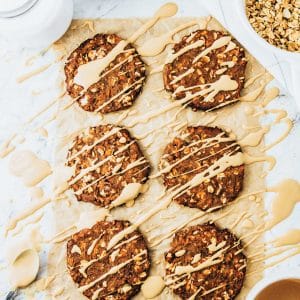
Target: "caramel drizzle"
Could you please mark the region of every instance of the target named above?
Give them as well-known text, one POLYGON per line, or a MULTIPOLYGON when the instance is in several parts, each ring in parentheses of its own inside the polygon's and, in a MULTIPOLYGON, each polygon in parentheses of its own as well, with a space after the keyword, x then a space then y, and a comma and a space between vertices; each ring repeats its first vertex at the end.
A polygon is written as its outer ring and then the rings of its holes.
POLYGON ((51 62, 50 64, 48 64, 44 66, 40 67, 37 69, 32 71, 17 78, 17 83, 21 83, 29 79, 34 76, 39 74, 47 70, 52 64, 51 62))
POLYGON ((177 10, 176 4, 171 3, 167 3, 161 7, 154 15, 151 19, 144 24, 133 34, 127 40, 123 40, 118 43, 106 56, 100 59, 95 60, 79 66, 78 71, 74 79, 74 82, 82 86, 87 90, 91 85, 99 80, 99 76, 115 59, 125 48, 129 44, 134 42, 143 34, 150 28, 156 24, 159 20, 163 18, 170 17, 176 14, 177 10))
POLYGON ((93 281, 88 284, 84 285, 80 287, 79 288, 80 291, 83 292, 89 289, 102 280, 108 276, 116 273, 130 263, 139 257, 140 257, 147 254, 147 250, 144 250, 142 251, 136 255, 122 263, 113 267, 106 273, 102 275, 93 281))
POLYGON ((182 99, 173 102, 161 108, 136 118, 126 126, 133 127, 140 123, 146 123, 151 119, 174 108, 182 105, 183 104, 187 105, 190 102, 197 96, 203 96, 207 95, 203 100, 208 102, 217 94, 221 91, 226 91, 233 90, 237 88, 237 82, 233 80, 232 81, 228 75, 222 75, 218 80, 213 83, 209 84, 190 87, 186 89, 182 87, 178 89, 174 92, 175 94, 180 91, 187 90, 192 88, 203 87, 207 87, 195 93, 186 92, 186 96, 182 99))
POLYGON ((141 46, 137 49, 137 50, 141 56, 147 57, 151 56, 153 57, 159 54, 164 50, 167 45, 174 42, 173 40, 173 36, 177 33, 187 28, 198 24, 198 22, 194 21, 192 21, 181 25, 162 35, 148 40, 141 46))
MULTIPOLYGON (((197 213, 189 219, 188 220, 183 222, 180 224, 176 224, 176 227, 168 233, 164 235, 163 235, 159 238, 155 237, 151 240, 156 239, 156 241, 152 242, 151 243, 150 247, 155 247, 159 245, 160 243, 169 238, 174 234, 183 228, 184 228, 190 224, 192 222, 200 218, 204 217, 214 210, 220 207, 216 207, 209 209, 206 211, 201 211, 197 213)), ((242 199, 249 196, 258 194, 263 193, 266 191, 264 190, 260 190, 262 191, 258 191, 246 194, 238 197, 236 200, 242 199)), ((228 207, 232 205, 234 203, 232 202, 230 203, 229 203, 224 207, 228 207)), ((223 215, 226 216, 226 213, 223 215)))
MULTIPOLYGON (((102 260, 106 257, 111 255, 115 252, 110 253, 109 251, 104 257, 93 259, 89 261, 81 261, 79 269, 79 272, 85 277, 87 277, 87 269, 96 262, 98 262, 102 260)), ((117 244, 117 245, 112 248, 118 250, 119 250, 120 247, 125 244, 129 243, 134 240, 139 238, 139 236, 138 235, 134 235, 134 236, 117 244)), ((102 236, 101 235, 98 239, 94 240, 90 246, 88 247, 90 255, 93 251, 98 242, 101 240, 102 236)))
POLYGON ((4 158, 5 157, 13 151, 15 150, 16 146, 11 143, 15 142, 17 144, 23 141, 24 141, 23 132, 28 129, 29 125, 36 119, 45 112, 49 110, 55 104, 65 95, 65 92, 61 93, 58 97, 51 101, 44 107, 39 111, 29 118, 26 122, 22 124, 21 129, 22 127, 22 131, 13 133, 8 139, 3 142, 0 148, 0 158, 4 158))
POLYGON ((263 148, 263 151, 266 151, 272 148, 285 139, 288 135, 292 129, 293 127, 293 122, 288 118, 286 118, 282 120, 285 124, 286 122, 287 127, 284 133, 278 138, 275 141, 268 145, 263 148))
POLYGON ((87 145, 83 146, 81 150, 77 152, 73 155, 68 158, 68 161, 71 161, 77 157, 85 152, 86 152, 92 149, 100 143, 104 141, 115 134, 119 132, 122 128, 120 127, 113 127, 110 131, 105 134, 100 138, 95 141, 92 145, 87 145))
POLYGON ((222 47, 226 45, 231 41, 231 37, 229 36, 224 36, 226 37, 222 37, 215 41, 213 43, 210 47, 207 48, 199 54, 194 58, 193 63, 196 63, 201 58, 206 55, 210 52, 217 49, 222 47))
POLYGON ((82 178, 90 172, 96 170, 96 169, 112 159, 114 156, 115 155, 117 155, 123 152, 128 149, 131 145, 135 143, 134 139, 133 141, 132 141, 121 147, 114 153, 114 155, 111 155, 102 160, 101 160, 97 163, 93 164, 89 167, 84 169, 69 182, 69 185, 72 185, 82 178))
MULTIPOLYGON (((100 177, 90 183, 82 188, 75 192, 76 195, 79 195, 85 190, 99 182, 99 181, 104 179, 108 179, 116 175, 120 175, 133 168, 146 163, 147 162, 144 157, 142 157, 137 160, 133 162, 130 163, 124 170, 117 172, 112 172, 112 174, 107 174, 100 177)), ((139 172, 143 171, 141 170, 137 171, 139 172)), ((146 166, 145 168, 147 168, 146 166)), ((85 168, 84 170, 86 170, 85 168)))

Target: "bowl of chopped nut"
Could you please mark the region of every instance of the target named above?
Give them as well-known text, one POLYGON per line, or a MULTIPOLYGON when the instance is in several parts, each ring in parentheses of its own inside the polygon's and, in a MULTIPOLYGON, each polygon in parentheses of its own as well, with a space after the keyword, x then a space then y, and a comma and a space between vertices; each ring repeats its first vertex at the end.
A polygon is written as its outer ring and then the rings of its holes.
POLYGON ((300 0, 245 0, 244 8, 247 19, 254 31, 265 41, 275 47, 276 52, 278 48, 285 51, 295 53, 300 53, 300 29, 299 25, 300 7, 300 0))
POLYGON ((254 41, 258 43, 265 48, 266 52, 273 53, 282 61, 289 63, 292 79, 292 90, 291 92, 296 99, 299 109, 300 107, 300 23, 300 0, 236 0, 236 5, 240 5, 239 10, 241 12, 241 16, 240 20, 254 41))

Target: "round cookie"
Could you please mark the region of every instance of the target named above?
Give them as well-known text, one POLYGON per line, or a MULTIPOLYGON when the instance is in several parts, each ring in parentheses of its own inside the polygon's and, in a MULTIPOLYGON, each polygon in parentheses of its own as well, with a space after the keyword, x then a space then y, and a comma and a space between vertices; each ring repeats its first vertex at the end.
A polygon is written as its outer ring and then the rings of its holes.
POLYGON ((123 204, 121 195, 123 190, 133 186, 135 191, 131 192, 133 199, 139 194, 141 186, 147 179, 150 171, 150 165, 143 155, 136 141, 131 137, 129 132, 124 128, 112 125, 100 125, 100 126, 88 128, 75 138, 73 145, 68 151, 67 160, 67 166, 74 168, 74 174, 69 180, 69 185, 73 190, 78 200, 93 203, 102 207, 117 206, 123 204))
POLYGON ((185 103, 194 110, 212 110, 231 103, 239 98, 244 84, 245 78, 246 61, 244 49, 240 46, 236 40, 230 38, 228 34, 220 31, 210 30, 198 30, 188 35, 184 36, 180 42, 174 45, 172 57, 176 59, 167 62, 163 70, 163 74, 164 84, 166 91, 171 92, 173 100, 182 100, 197 92, 207 90, 202 94, 191 98, 185 103), (234 81, 234 86, 228 90, 221 90, 215 95, 207 97, 213 91, 209 91, 210 85, 219 80, 221 76, 229 78, 234 81), (216 42, 217 44, 224 38, 228 37, 226 41, 231 40, 222 46, 214 49, 209 48, 216 42), (199 56, 202 52, 202 56, 199 56))
POLYGON ((228 229, 221 229, 213 224, 207 223, 207 224, 192 226, 178 231, 172 241, 170 250, 165 254, 167 283, 174 293, 182 299, 190 299, 190 297, 195 296, 193 299, 209 300, 214 299, 233 299, 241 290, 246 272, 246 258, 242 251, 242 246, 239 240, 228 229))
MULTIPOLYGON (((205 175, 205 171, 225 155, 232 155, 241 152, 241 147, 222 130, 216 127, 199 126, 197 127, 189 127, 165 147, 159 166, 163 176, 164 184, 168 189, 178 186, 181 186, 191 181, 197 174, 201 174, 205 175)), ((243 187, 244 169, 244 165, 238 166, 231 166, 211 178, 207 178, 198 185, 188 189, 184 193, 180 193, 173 198, 178 203, 182 205, 203 210, 213 209, 217 209, 232 201, 236 198, 243 187)))
POLYGON ((106 113, 122 110, 132 106, 134 101, 141 91, 146 77, 146 71, 144 63, 132 45, 126 46, 124 51, 117 56, 103 71, 99 76, 98 82, 94 83, 86 90, 81 86, 74 83, 74 78, 80 65, 105 57, 122 39, 115 34, 97 34, 92 38, 85 41, 76 49, 72 52, 68 58, 64 68, 66 79, 67 91, 71 97, 75 98, 80 106, 86 111, 106 113))
POLYGON ((90 229, 84 229, 74 234, 67 243, 67 268, 73 280, 78 286, 80 291, 89 299, 113 299, 122 300, 129 299, 139 292, 140 286, 147 276, 150 268, 150 258, 145 240, 141 233, 137 230, 127 235, 114 247, 108 251, 107 248, 108 242, 119 232, 130 226, 130 222, 117 220, 115 221, 101 221, 97 223, 90 229))

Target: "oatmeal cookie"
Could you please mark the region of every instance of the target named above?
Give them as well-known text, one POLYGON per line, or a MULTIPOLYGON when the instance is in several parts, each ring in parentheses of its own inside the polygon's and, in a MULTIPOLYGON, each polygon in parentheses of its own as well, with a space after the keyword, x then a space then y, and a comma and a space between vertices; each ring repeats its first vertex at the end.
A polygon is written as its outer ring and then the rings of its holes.
POLYGON ((118 199, 122 192, 129 184, 136 183, 142 184, 146 182, 150 171, 150 165, 143 155, 137 142, 133 139, 128 131, 124 128, 112 125, 100 125, 100 126, 88 128, 75 138, 73 145, 69 150, 67 158, 67 166, 74 168, 74 175, 70 178, 69 183, 79 201, 90 202, 103 207, 107 207, 113 204, 113 201, 118 199))
POLYGON ((182 299, 189 299, 194 295, 195 299, 208 300, 234 299, 241 290, 246 272, 246 258, 242 251, 242 246, 239 240, 227 229, 220 229, 215 224, 207 223, 205 224, 188 227, 177 232, 171 243, 171 249, 165 254, 167 283, 174 293, 182 299))
POLYGON ((207 90, 204 94, 193 97, 186 103, 194 110, 203 110, 203 111, 215 109, 230 103, 239 98, 244 84, 245 78, 246 61, 244 49, 233 39, 226 33, 220 31, 210 30, 198 30, 188 35, 184 36, 180 42, 174 45, 173 50, 173 55, 175 59, 169 62, 164 66, 163 73, 164 84, 166 91, 171 92, 174 100, 180 100, 184 99, 188 96, 197 92, 207 90), (236 88, 231 90, 220 90, 216 95, 212 95, 208 87, 222 76, 228 76, 236 82, 236 88), (213 49, 209 48, 217 41, 227 37, 228 42, 223 46, 213 49), (210 93, 211 99, 206 98, 210 93), (202 45, 201 39, 204 44, 202 45))
POLYGON ((76 49, 72 52, 68 58, 64 68, 65 72, 67 91, 71 97, 76 99, 78 103, 84 110, 92 112, 100 112, 104 114, 125 109, 133 105, 134 101, 141 91, 146 77, 146 72, 145 65, 136 51, 131 44, 126 46, 124 51, 117 56, 103 71, 99 76, 99 80, 93 84, 86 90, 78 84, 74 83, 74 79, 77 73, 79 66, 95 60, 100 59, 106 56, 122 39, 115 34, 97 34, 92 38, 85 41, 76 49))
POLYGON ((107 248, 108 242, 119 232, 130 226, 130 222, 117 220, 115 221, 101 221, 97 223, 90 229, 84 229, 74 234, 67 243, 67 268, 74 282, 78 285, 79 289, 87 298, 100 300, 109 299, 113 299, 122 300, 129 299, 139 292, 140 286, 148 275, 150 264, 149 254, 145 240, 141 233, 137 230, 127 235, 117 245, 108 251, 107 248))
MULTIPOLYGON (((180 136, 175 138, 165 149, 159 165, 163 178, 165 186, 169 189, 177 186, 181 186, 192 180, 198 174, 204 174, 207 169, 226 154, 232 155, 242 151, 240 146, 233 140, 221 129, 216 127, 199 126, 197 127, 189 127, 182 132, 180 136)), ((175 196, 174 199, 177 203, 193 208, 198 208, 202 210, 215 209, 219 208, 234 200, 242 189, 243 185, 244 171, 244 165, 238 166, 231 166, 211 178, 208 178, 198 185, 187 190, 185 193, 175 196)))

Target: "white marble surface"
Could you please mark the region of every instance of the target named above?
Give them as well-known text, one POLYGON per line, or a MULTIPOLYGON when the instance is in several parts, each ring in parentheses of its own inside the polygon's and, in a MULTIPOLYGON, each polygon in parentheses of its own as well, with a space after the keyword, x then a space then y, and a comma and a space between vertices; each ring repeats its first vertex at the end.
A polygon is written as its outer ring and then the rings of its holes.
MULTIPOLYGON (((58 85, 61 79, 60 64, 54 64, 46 71, 21 84, 16 84, 16 78, 20 75, 54 60, 53 54, 49 52, 35 60, 33 65, 28 67, 24 64, 27 58, 35 54, 37 50, 21 49, 13 49, 1 38, 0 43, 0 105, 1 109, 0 126, 0 142, 21 126, 24 121, 51 100, 59 94, 58 85), (33 91, 40 94, 32 96, 33 91)), ((284 87, 281 87, 282 96, 271 104, 271 108, 283 108, 287 110, 290 116, 295 122, 294 128, 287 139, 269 152, 277 158, 277 164, 266 180, 271 185, 285 178, 295 178, 300 180, 300 144, 299 140, 300 134, 300 124, 299 117, 296 113, 294 101, 290 96, 283 96, 287 93, 284 87)), ((129 17, 148 17, 165 1, 157 0, 101 0, 74 0, 75 5, 74 18, 129 17)), ((28 191, 17 178, 10 176, 8 170, 8 158, 0 161, 0 188, 1 192, 0 203, 0 259, 3 259, 4 250, 3 235, 3 225, 7 223, 10 217, 18 211, 23 211, 31 201, 28 191)), ((55 130, 54 125, 50 123, 47 127, 50 137, 46 139, 28 129, 25 133, 26 141, 19 149, 34 149, 40 157, 51 160, 53 139, 55 138, 55 130)), ((177 0, 179 7, 179 15, 192 16, 200 16, 209 14, 202 4, 208 0, 177 0)), ((289 228, 299 227, 300 206, 298 204, 291 217, 274 228, 266 237, 270 238, 283 232, 289 228)), ((289 272, 289 268, 296 268, 300 271, 300 257, 295 257, 285 262, 282 266, 276 266, 276 272, 289 272)), ((0 270, 0 296, 2 300, 8 288, 5 278, 5 272, 0 270)), ((267 143, 279 132, 280 128, 276 127, 267 137, 267 143)), ((33 127, 38 126, 42 120, 47 120, 46 116, 34 123, 33 127)), ((270 203, 270 195, 266 195, 266 204, 270 203)), ((48 187, 51 181, 47 180, 42 185, 48 187)), ((42 224, 42 230, 47 230, 48 224, 42 224)), ((274 81, 270 85, 280 85, 274 81)), ((221 0, 228 5, 229 1, 221 0)))

